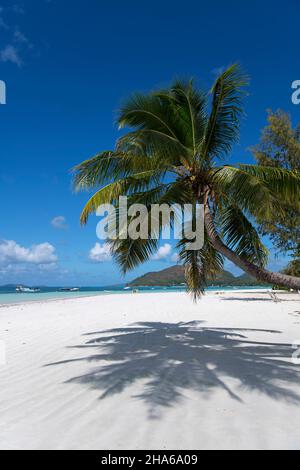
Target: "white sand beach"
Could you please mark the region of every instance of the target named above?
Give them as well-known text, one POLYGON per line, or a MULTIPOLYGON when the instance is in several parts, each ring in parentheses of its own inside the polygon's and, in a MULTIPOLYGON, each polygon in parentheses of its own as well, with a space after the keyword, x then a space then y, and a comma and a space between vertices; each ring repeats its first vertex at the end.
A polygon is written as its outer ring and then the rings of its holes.
POLYGON ((0 366, 0 449, 6 449, 291 449, 300 449, 300 365, 293 364, 291 358, 294 351, 291 343, 300 339, 300 297, 295 294, 278 294, 282 302, 274 303, 266 293, 242 293, 238 291, 207 295, 197 304, 193 304, 189 296, 183 293, 154 293, 113 295, 21 305, 0 308, 0 339, 6 344, 7 364, 0 366))

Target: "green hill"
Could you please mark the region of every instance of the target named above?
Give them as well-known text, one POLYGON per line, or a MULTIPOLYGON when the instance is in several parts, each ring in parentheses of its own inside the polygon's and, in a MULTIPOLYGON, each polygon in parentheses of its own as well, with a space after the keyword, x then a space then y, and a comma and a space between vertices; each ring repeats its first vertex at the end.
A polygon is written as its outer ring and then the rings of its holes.
MULTIPOLYGON (((150 272, 132 281, 128 286, 170 286, 185 284, 184 267, 180 265, 177 265, 158 272, 150 272)), ((253 286, 262 284, 246 274, 236 277, 228 271, 225 270, 219 274, 215 279, 210 281, 208 285, 223 286, 253 286)))

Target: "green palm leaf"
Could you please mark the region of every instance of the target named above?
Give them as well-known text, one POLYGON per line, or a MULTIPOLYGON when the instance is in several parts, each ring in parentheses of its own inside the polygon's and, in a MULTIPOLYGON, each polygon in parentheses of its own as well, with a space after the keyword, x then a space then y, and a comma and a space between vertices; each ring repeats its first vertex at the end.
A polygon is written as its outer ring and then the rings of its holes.
POLYGON ((237 141, 239 134, 240 121, 243 111, 242 100, 245 94, 244 89, 248 82, 248 78, 241 70, 238 64, 234 64, 228 68, 218 77, 211 90, 212 96, 212 109, 208 120, 202 152, 204 159, 212 159, 215 157, 220 158, 225 156, 231 151, 233 144, 237 141))
POLYGON ((290 204, 294 207, 300 207, 300 173, 296 171, 290 171, 282 168, 274 167, 266 167, 254 165, 239 165, 240 169, 244 171, 263 182, 266 186, 276 197, 281 202, 290 204))
POLYGON ((150 260, 153 255, 154 255, 158 248, 158 243, 159 243, 157 239, 151 239, 145 240, 143 239, 133 240, 129 238, 128 239, 122 240, 118 239, 113 241, 110 241, 112 254, 115 260, 119 266, 123 274, 125 274, 129 271, 134 269, 140 265, 150 260))
POLYGON ((177 80, 171 87, 169 93, 165 92, 164 95, 160 92, 156 94, 161 97, 163 96, 169 99, 176 115, 180 129, 181 140, 185 143, 185 146, 193 151, 193 156, 197 155, 199 145, 202 141, 206 125, 206 120, 207 106, 208 102, 206 93, 196 91, 193 85, 193 81, 185 82, 177 80))
POLYGON ((264 267, 268 260, 268 251, 261 241, 256 229, 237 206, 227 206, 219 209, 220 230, 227 245, 229 247, 240 257, 258 265, 259 266, 264 267))
POLYGON ((158 185, 163 176, 160 171, 151 170, 132 175, 127 178, 121 179, 115 182, 111 183, 97 191, 89 200, 83 209, 80 220, 82 225, 86 224, 89 216, 93 213, 95 213, 99 206, 103 204, 113 204, 117 205, 119 197, 128 195, 142 190, 143 189, 147 189, 152 185, 158 185))
POLYGON ((187 248, 188 240, 181 240, 178 244, 180 260, 183 262, 185 269, 185 275, 188 292, 192 294, 194 301, 195 301, 202 296, 208 283, 208 281, 214 279, 219 272, 224 268, 224 259, 213 247, 206 236, 205 244, 201 250, 188 250, 187 248))

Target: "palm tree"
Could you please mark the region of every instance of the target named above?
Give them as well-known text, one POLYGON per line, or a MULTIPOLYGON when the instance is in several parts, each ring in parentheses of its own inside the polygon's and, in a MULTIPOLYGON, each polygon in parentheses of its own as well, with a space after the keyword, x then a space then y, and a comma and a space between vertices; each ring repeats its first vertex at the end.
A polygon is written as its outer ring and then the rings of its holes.
MULTIPOLYGON (((268 252, 261 240, 255 226, 255 219, 269 219, 275 211, 280 212, 283 200, 299 204, 300 197, 299 173, 287 171, 283 169, 242 164, 234 166, 224 164, 224 158, 229 155, 239 136, 239 126, 243 111, 242 103, 247 79, 238 65, 234 63, 218 77, 209 93, 197 90, 192 82, 176 81, 170 88, 147 94, 135 94, 121 108, 118 118, 119 128, 130 128, 117 142, 114 150, 103 152, 75 167, 74 183, 76 190, 97 190, 83 209, 80 222, 84 224, 100 204, 111 203, 118 207, 119 195, 126 195, 130 203, 141 203, 150 208, 151 204, 202 203, 205 208, 205 242, 201 251, 186 250, 187 239, 182 239, 178 244, 180 258, 185 268, 188 289, 196 299, 204 291, 208 278, 215 275, 223 268, 224 258, 228 259, 244 271, 261 281, 296 289, 300 289, 300 278, 265 270, 268 252)), ((147 240, 115 240, 111 242, 112 253, 124 273, 151 258, 158 248, 158 240, 151 237, 147 240)))

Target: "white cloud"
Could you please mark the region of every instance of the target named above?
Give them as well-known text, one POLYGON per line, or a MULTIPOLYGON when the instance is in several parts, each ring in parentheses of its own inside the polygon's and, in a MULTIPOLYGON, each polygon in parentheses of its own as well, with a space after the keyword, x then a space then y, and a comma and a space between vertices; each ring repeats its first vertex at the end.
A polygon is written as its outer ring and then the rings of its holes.
POLYGON ((26 248, 18 244, 12 240, 4 240, 0 242, 0 265, 5 267, 16 264, 31 264, 46 265, 55 263, 58 259, 55 253, 55 248, 50 244, 46 242, 38 245, 34 245, 30 248, 26 248))
POLYGON ((20 30, 18 26, 14 25, 11 20, 8 24, 4 18, 5 13, 12 14, 15 16, 26 14, 22 6, 14 3, 11 7, 4 8, 0 7, 0 29, 4 30, 6 38, 7 45, 0 50, 0 62, 7 63, 11 63, 21 67, 23 64, 20 54, 24 52, 25 48, 29 50, 33 49, 33 45, 24 33, 20 30))
POLYGON ((89 255, 89 259, 95 262, 103 262, 111 260, 111 252, 110 245, 106 243, 102 245, 101 244, 97 242, 93 248, 90 251, 89 255))
POLYGON ((151 258, 154 260, 163 260, 167 258, 171 253, 172 252, 172 248, 170 244, 166 243, 158 249, 157 253, 151 258))
POLYGON ((63 230, 67 229, 68 227, 66 220, 67 219, 63 216, 56 216, 51 220, 51 224, 54 228, 58 229, 63 230))
POLYGON ((8 44, 0 51, 0 61, 6 63, 6 62, 10 62, 20 67, 22 66, 22 61, 19 55, 18 51, 14 45, 8 44))

